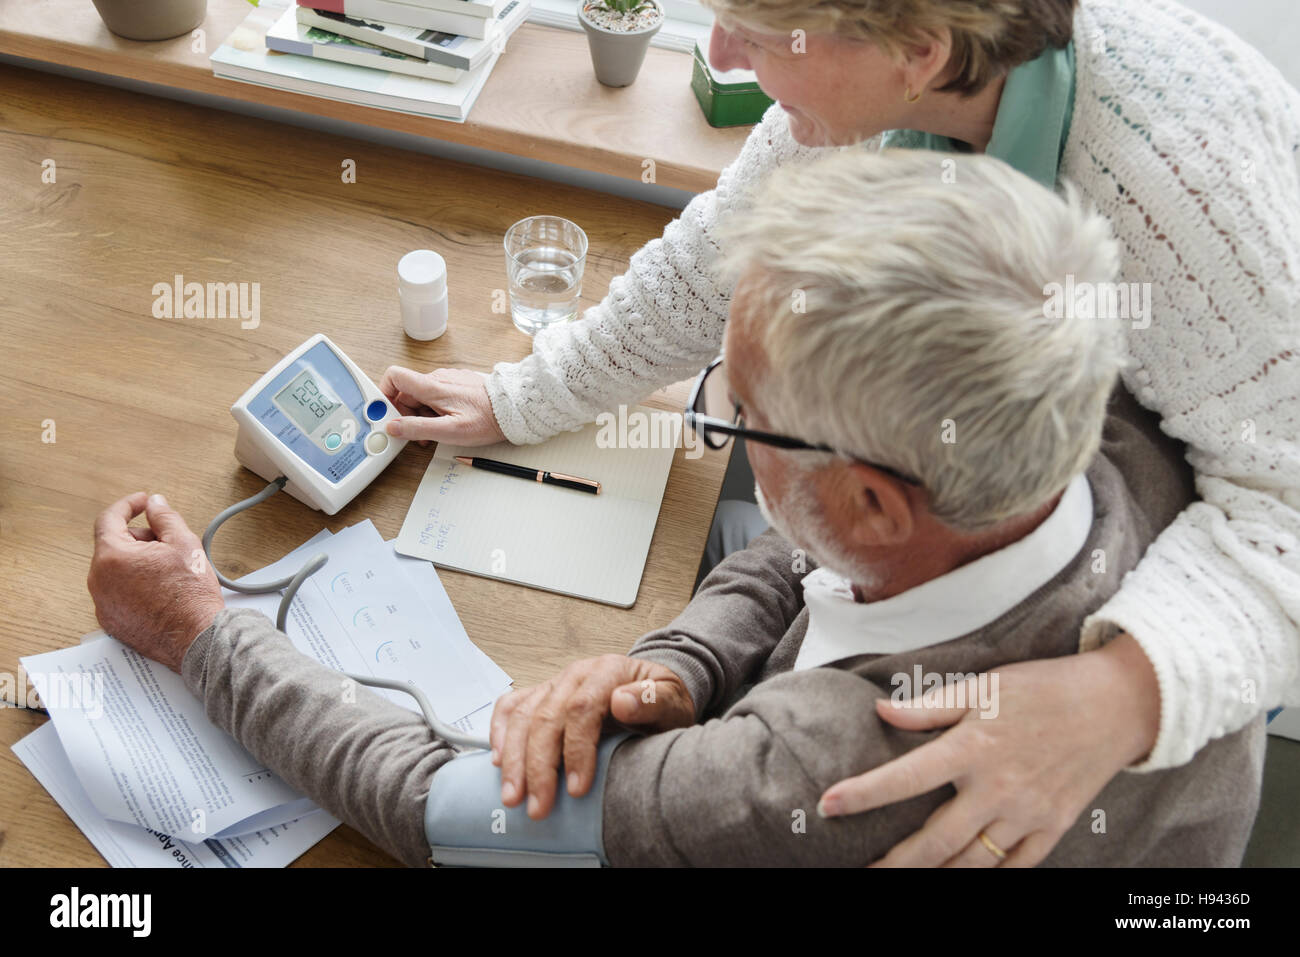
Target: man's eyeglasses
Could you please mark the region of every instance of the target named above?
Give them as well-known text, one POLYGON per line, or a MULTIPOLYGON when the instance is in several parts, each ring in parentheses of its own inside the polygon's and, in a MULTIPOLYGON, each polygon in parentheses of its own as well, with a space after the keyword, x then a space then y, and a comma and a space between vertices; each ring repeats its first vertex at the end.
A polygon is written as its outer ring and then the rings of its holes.
POLYGON ((806 450, 828 452, 846 457, 890 475, 908 484, 920 486, 921 482, 890 467, 839 451, 827 445, 810 443, 793 437, 747 428, 742 424, 744 420, 743 412, 730 391, 725 372, 722 368, 724 356, 719 355, 703 370, 693 386, 685 413, 685 421, 701 438, 706 445, 715 450, 724 448, 734 435, 746 440, 789 450, 806 450))

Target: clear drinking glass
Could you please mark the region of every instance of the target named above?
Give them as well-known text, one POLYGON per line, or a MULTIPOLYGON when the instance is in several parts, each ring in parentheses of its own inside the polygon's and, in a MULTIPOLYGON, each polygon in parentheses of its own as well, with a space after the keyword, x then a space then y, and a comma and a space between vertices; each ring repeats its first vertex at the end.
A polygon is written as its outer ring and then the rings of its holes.
POLYGON ((588 241, 585 232, 573 222, 555 216, 543 215, 526 218, 512 225, 505 235, 504 243, 512 321, 517 328, 530 335, 554 323, 576 318, 588 241))

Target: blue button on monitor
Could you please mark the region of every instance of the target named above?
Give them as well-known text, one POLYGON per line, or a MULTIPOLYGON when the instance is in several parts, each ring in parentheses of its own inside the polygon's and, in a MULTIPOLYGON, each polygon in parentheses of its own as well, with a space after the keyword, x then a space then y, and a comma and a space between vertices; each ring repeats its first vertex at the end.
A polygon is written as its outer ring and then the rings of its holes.
POLYGON ((380 420, 388 413, 388 405, 382 400, 374 400, 367 406, 366 415, 369 420, 373 422, 380 420))
POLYGON ((342 441, 341 435, 336 432, 330 432, 325 439, 325 444, 326 448, 332 451, 338 449, 342 441))

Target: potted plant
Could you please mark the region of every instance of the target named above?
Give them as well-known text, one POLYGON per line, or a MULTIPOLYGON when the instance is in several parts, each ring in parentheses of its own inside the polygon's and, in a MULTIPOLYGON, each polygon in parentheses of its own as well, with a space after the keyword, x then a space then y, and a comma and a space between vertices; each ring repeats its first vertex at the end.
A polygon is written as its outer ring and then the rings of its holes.
POLYGON ((207 0, 93 0, 95 6, 105 24, 111 32, 129 39, 150 41, 170 38, 188 33, 200 24, 205 17, 207 0))
POLYGON ((651 38, 664 24, 664 11, 658 0, 578 0, 580 21, 586 33, 596 77, 605 86, 623 87, 633 82, 641 67, 651 38))

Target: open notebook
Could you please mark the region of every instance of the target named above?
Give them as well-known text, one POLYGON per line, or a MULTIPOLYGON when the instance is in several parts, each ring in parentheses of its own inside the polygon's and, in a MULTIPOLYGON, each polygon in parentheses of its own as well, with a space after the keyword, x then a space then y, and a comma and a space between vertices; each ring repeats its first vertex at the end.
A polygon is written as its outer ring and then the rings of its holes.
POLYGON ((532 446, 497 445, 469 448, 440 444, 417 490, 394 547, 402 554, 428 559, 436 565, 624 607, 634 604, 675 449, 680 444, 682 416, 638 406, 614 423, 610 419, 532 446), (481 457, 593 479, 603 484, 599 496, 468 467, 453 460, 456 455, 481 457))

